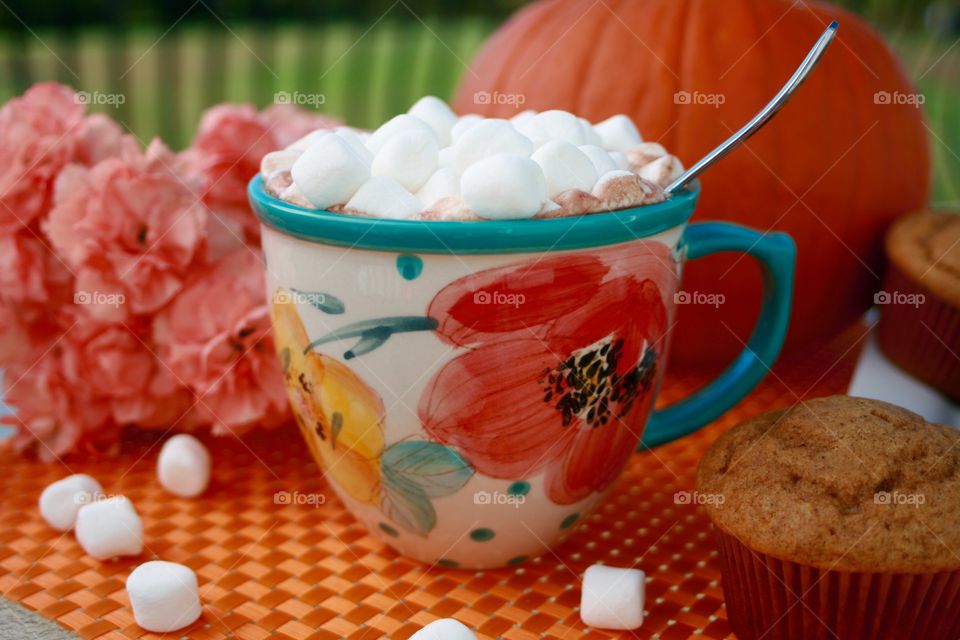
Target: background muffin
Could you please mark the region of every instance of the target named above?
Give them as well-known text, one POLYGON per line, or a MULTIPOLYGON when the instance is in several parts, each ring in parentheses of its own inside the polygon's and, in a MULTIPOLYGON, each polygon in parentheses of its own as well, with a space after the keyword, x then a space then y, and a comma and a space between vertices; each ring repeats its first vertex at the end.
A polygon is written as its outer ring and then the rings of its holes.
POLYGON ((907 638, 956 638, 960 630, 960 432, 945 426, 926 423, 920 416, 887 403, 835 395, 758 416, 721 436, 702 460, 697 477, 699 493, 716 497, 704 502, 717 530, 726 602, 732 628, 740 638, 907 638))
POLYGON ((892 226, 886 237, 885 247, 889 261, 883 288, 876 300, 883 305, 878 331, 880 348, 896 363, 911 374, 941 390, 954 400, 960 401, 960 282, 960 214, 921 212, 901 219, 892 226))

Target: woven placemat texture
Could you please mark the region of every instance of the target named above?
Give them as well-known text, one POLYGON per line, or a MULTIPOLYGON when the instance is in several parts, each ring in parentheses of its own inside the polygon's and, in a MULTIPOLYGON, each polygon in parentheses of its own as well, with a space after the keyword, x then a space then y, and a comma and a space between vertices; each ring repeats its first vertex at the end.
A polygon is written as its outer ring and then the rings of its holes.
MULTIPOLYGON (((202 618, 180 633, 166 635, 200 639, 225 637, 318 639, 405 638, 434 618, 455 617, 474 629, 480 638, 530 639, 535 638, 624 637, 618 633, 587 629, 579 619, 580 575, 592 563, 642 567, 648 577, 645 625, 629 637, 672 639, 731 637, 724 610, 713 533, 702 507, 676 500, 676 492, 693 490, 696 465, 710 443, 724 430, 747 417, 806 398, 845 392, 864 331, 858 328, 826 348, 779 365, 755 392, 726 416, 693 436, 635 456, 601 509, 578 524, 574 535, 555 551, 516 567, 479 572, 429 567, 401 557, 370 536, 332 496, 295 429, 247 437, 207 440, 215 460, 214 480, 202 499, 185 500, 163 492, 154 476, 159 434, 129 432, 120 457, 95 460, 68 458, 65 464, 46 465, 0 451, 0 594, 86 638, 153 638, 135 625, 123 583, 130 571, 142 561, 160 559, 182 563, 197 571, 204 607, 202 618), (141 557, 102 563, 86 556, 71 534, 62 535, 43 524, 35 505, 43 486, 71 472, 87 472, 100 480, 107 493, 121 493, 132 499, 144 521, 146 549, 141 557), (275 504, 276 492, 330 495, 322 505, 275 504)), ((660 395, 663 402, 680 398, 706 381, 706 375, 672 372, 660 395)))

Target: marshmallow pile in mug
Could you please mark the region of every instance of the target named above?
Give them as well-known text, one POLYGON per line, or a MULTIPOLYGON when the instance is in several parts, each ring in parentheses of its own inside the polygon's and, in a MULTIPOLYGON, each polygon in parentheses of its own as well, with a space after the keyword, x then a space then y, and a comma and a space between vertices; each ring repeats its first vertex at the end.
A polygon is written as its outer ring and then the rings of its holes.
POLYGON ((408 113, 395 116, 371 133, 344 127, 314 131, 283 150, 267 154, 261 162, 261 172, 268 194, 306 208, 325 209, 346 214, 399 219, 464 220, 547 218, 615 210, 663 201, 663 187, 683 172, 682 164, 659 143, 643 141, 634 123, 626 115, 615 115, 595 125, 566 111, 521 112, 509 120, 456 114, 440 99, 428 95, 415 103, 408 113))

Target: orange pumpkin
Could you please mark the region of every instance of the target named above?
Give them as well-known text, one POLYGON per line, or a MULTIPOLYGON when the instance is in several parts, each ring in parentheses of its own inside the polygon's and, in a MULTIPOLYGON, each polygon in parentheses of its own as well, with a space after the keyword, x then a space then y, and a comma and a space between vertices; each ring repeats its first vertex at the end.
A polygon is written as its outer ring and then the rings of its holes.
MULTIPOLYGON (((703 176, 703 196, 694 220, 719 219, 791 233, 799 247, 795 303, 787 349, 827 339, 850 325, 869 307, 882 277, 882 234, 893 218, 926 204, 930 178, 929 153, 922 111, 915 105, 915 90, 887 46, 858 16, 826 4, 771 0, 543 0, 521 10, 490 38, 465 73, 453 105, 460 112, 509 117, 521 109, 565 109, 596 122, 621 112, 633 117, 645 139, 660 141, 689 166, 746 122, 785 82, 831 19, 840 21, 839 37, 807 83, 767 127, 703 176)), ((684 289, 712 295, 723 304, 681 306, 672 351, 685 360, 728 358, 741 349, 752 328, 760 299, 760 273, 750 259, 719 255, 688 264, 684 277, 684 289)))

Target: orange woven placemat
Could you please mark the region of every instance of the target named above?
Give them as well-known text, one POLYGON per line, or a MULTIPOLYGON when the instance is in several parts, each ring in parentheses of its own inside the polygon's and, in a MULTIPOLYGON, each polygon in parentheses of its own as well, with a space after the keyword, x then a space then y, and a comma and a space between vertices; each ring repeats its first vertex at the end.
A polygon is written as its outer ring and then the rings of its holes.
MULTIPOLYGON (((754 393, 729 414, 698 434, 634 457, 608 499, 559 549, 517 567, 479 572, 429 567, 401 557, 368 535, 334 498, 319 506, 274 504, 275 492, 323 493, 324 483, 295 429, 251 437, 243 442, 231 437, 208 441, 215 460, 214 480, 202 500, 181 500, 162 491, 153 474, 159 442, 156 434, 128 433, 121 457, 108 460, 66 460, 69 469, 18 458, 6 449, 0 453, 0 593, 85 638, 153 638, 134 624, 123 582, 138 563, 155 558, 187 564, 197 572, 205 608, 201 619, 178 635, 194 638, 405 638, 435 618, 455 617, 477 631, 479 638, 574 638, 588 631, 579 618, 579 575, 594 562, 642 568, 648 575, 645 625, 632 636, 668 639, 732 637, 725 617, 712 529, 701 506, 676 503, 675 492, 692 490, 696 464, 710 443, 728 427, 749 416, 805 398, 845 392, 863 332, 859 327, 833 344, 803 358, 780 364, 754 393), (43 524, 35 505, 43 486, 71 472, 87 472, 99 479, 107 492, 130 496, 144 520, 147 550, 141 558, 102 563, 85 556, 71 534, 62 535, 43 524)), ((704 374, 673 373, 661 393, 664 402, 681 397, 704 382, 704 374)), ((589 630, 590 637, 621 637, 617 633, 589 630)))

